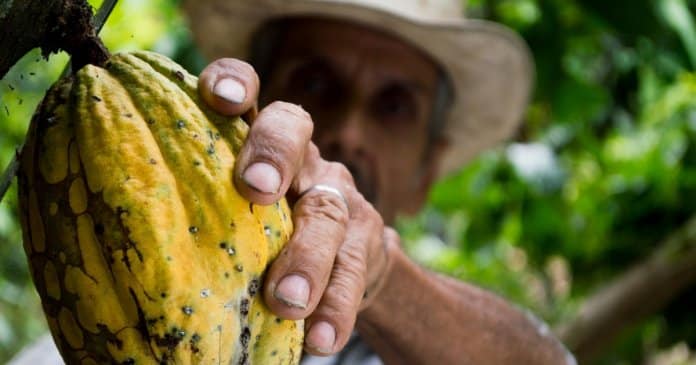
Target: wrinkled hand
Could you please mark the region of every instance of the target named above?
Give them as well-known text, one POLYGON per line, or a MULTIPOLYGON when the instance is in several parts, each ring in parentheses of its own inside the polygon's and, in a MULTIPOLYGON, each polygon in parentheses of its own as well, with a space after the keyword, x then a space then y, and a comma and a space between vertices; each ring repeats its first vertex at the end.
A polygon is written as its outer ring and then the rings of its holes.
MULTIPOLYGON (((344 165, 322 159, 316 146, 311 141, 313 125, 310 115, 297 105, 283 102, 275 102, 260 110, 251 124, 248 138, 239 155, 235 168, 234 183, 244 197, 257 204, 268 205, 287 195, 293 205, 294 234, 267 273, 264 291, 265 301, 274 313, 286 319, 306 319, 305 350, 316 355, 328 355, 339 351, 347 342, 353 329, 358 311, 366 307, 379 290, 390 263, 387 253, 388 246, 397 244, 398 236, 391 228, 385 228, 381 217, 356 189, 352 176, 344 165), (329 185, 339 190, 346 200, 336 194, 311 188, 318 184, 329 185)), ((199 90, 205 101, 220 113, 228 115, 240 115, 255 111, 259 89, 259 79, 252 67, 246 63, 233 59, 220 59, 210 64, 200 75, 199 90)))

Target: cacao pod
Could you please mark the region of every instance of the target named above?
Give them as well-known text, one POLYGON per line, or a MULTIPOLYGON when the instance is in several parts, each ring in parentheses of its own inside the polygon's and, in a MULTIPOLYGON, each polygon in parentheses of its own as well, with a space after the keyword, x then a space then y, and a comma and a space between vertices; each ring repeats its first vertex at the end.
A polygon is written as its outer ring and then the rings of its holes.
POLYGON ((259 293, 265 269, 290 236, 292 228, 289 209, 285 201, 269 206, 254 206, 240 196, 232 184, 233 163, 249 128, 241 119, 221 117, 206 107, 197 94, 197 79, 167 57, 147 52, 134 52, 113 55, 103 67, 87 65, 73 75, 57 82, 47 93, 31 123, 27 145, 22 154, 19 181, 20 207, 25 249, 50 329, 64 361, 71 364, 297 364, 301 357, 303 322, 279 319, 268 310, 259 293))

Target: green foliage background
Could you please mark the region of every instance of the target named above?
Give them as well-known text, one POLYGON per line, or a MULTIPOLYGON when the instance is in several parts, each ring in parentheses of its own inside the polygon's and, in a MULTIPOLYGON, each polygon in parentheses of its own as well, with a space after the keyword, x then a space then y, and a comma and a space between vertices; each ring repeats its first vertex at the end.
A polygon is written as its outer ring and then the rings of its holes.
MULTIPOLYGON (((535 98, 526 116, 526 124, 512 143, 483 154, 458 173, 439 182, 432 192, 427 208, 419 216, 401 220, 399 224, 408 251, 425 265, 495 291, 532 310, 553 325, 571 318, 585 298, 603 284, 654 250, 660 241, 694 215, 696 204, 696 39, 696 29, 692 16, 696 1, 683 0, 587 1, 559 0, 471 0, 468 5, 468 14, 501 22, 517 30, 529 43, 537 65, 535 98)), ((45 331, 43 316, 26 268, 17 221, 15 190, 0 205, 0 363, 45 331)), ((206 64, 196 52, 175 1, 161 0, 148 1, 122 0, 101 34, 110 50, 152 49, 175 58, 195 74, 206 64)), ((628 328, 598 363, 602 364, 695 364, 696 357, 687 350, 696 346, 696 287, 676 298, 664 311, 628 328), (662 356, 670 350, 677 343, 680 355, 662 356)), ((0 83, 0 166, 5 166, 24 136, 32 110, 68 60, 65 55, 54 55, 46 62, 35 52, 26 56, 0 83)))

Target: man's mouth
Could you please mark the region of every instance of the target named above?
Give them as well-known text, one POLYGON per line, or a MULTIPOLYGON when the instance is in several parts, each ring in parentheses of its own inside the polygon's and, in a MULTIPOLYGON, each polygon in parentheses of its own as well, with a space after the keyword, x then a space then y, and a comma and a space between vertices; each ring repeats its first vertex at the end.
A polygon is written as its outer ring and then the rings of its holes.
POLYGON ((355 164, 345 161, 340 161, 346 166, 353 177, 355 182, 356 187, 360 193, 364 196, 365 199, 376 206, 378 198, 377 194, 376 183, 372 175, 363 168, 359 167, 355 164))

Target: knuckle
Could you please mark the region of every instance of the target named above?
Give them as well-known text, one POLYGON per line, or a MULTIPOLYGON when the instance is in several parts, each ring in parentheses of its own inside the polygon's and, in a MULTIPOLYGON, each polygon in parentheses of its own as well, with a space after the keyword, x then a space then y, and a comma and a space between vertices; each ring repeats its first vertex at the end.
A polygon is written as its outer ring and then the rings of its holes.
POLYGON ((275 101, 267 106, 281 113, 288 114, 294 117, 298 122, 303 123, 313 124, 312 121, 311 115, 300 106, 300 105, 288 102, 282 101, 275 101))
POLYGON ((347 181, 352 183, 353 179, 352 175, 347 167, 342 163, 333 161, 329 161, 327 166, 327 170, 329 171, 331 175, 335 176, 342 181, 347 181))
POLYGON ((296 215, 296 219, 303 217, 311 217, 318 218, 322 220, 328 220, 336 223, 342 226, 346 225, 348 221, 348 217, 345 210, 345 205, 338 196, 331 194, 326 194, 319 192, 310 192, 302 197, 296 206, 294 213, 296 215))
POLYGON ((362 249, 351 247, 350 248, 341 250, 336 257, 336 266, 340 277, 342 276, 352 280, 353 284, 363 282, 364 273, 366 272, 366 253, 364 248, 362 249))
POLYGON ((290 159, 288 156, 292 154, 292 148, 273 143, 268 143, 258 142, 253 144, 252 161, 264 161, 269 162, 277 168, 278 168, 281 173, 286 170, 290 159))
POLYGON ((379 227, 383 226, 383 220, 381 216, 374 206, 364 198, 364 196, 358 192, 356 192, 357 197, 354 201, 353 213, 353 218, 365 224, 375 225, 375 227, 379 227))
POLYGON ((356 271, 351 269, 345 270, 336 270, 332 273, 331 282, 327 288, 324 297, 323 303, 326 309, 333 315, 354 315, 354 311, 356 311, 365 288, 365 283, 362 275, 356 271))
POLYGON ((310 143, 307 147, 306 154, 306 158, 310 161, 323 161, 321 158, 319 149, 318 148, 314 143, 310 143))
POLYGON ((385 241, 390 242, 394 242, 398 244, 400 244, 401 239, 397 231, 391 227, 385 226, 384 229, 384 237, 385 241))
POLYGON ((212 62, 215 66, 222 70, 228 71, 232 71, 248 73, 255 73, 254 67, 249 63, 239 59, 233 58, 222 58, 212 62))
POLYGON ((294 156, 299 153, 297 144, 288 142, 288 136, 277 130, 273 130, 272 128, 266 128, 256 135, 255 142, 256 146, 255 147, 262 151, 266 152, 270 155, 287 156, 294 156))

